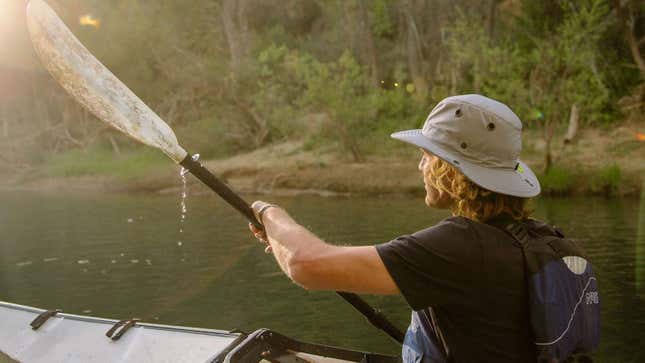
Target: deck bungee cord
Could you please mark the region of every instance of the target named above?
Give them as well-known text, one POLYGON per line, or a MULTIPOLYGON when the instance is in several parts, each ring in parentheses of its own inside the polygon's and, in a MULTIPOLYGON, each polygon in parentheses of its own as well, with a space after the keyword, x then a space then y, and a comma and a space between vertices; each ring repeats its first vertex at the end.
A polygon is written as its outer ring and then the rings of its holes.
MULTIPOLYGON (((159 149, 174 161, 182 166, 222 198, 258 229, 263 229, 262 225, 256 218, 249 204, 229 187, 190 155, 179 143, 175 134, 169 126, 83 46, 53 10, 43 0, 30 0, 27 6, 27 23, 34 48, 44 66, 58 83, 78 102, 99 119, 142 143, 159 149)), ((405 335, 378 310, 372 307, 356 294, 344 292, 336 293, 367 318, 372 325, 383 331, 396 341, 402 343, 405 335)))

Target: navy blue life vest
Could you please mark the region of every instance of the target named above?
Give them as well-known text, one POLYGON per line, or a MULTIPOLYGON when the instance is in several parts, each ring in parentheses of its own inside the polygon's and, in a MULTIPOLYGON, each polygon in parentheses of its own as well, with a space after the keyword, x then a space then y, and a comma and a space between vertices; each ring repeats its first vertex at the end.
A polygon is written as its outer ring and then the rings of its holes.
MULTIPOLYGON (((591 265, 581 247, 573 241, 564 237, 558 230, 532 220, 501 225, 499 220, 490 224, 499 227, 512 236, 516 243, 523 253, 528 296, 530 326, 536 350, 537 362, 555 363, 569 361, 576 354, 590 353, 598 346, 600 338, 600 300, 596 278, 591 265)), ((412 320, 405 337, 402 353, 403 363, 444 363, 450 361, 450 353, 448 345, 443 337, 430 308, 412 313, 412 320)))
POLYGON ((583 250, 575 241, 568 239, 559 231, 546 225, 538 225, 537 221, 530 220, 524 223, 512 223, 505 226, 504 230, 511 235, 522 250, 525 262, 525 272, 528 290, 530 322, 538 362, 561 362, 576 354, 590 353, 598 347, 600 339, 600 299, 597 281, 592 266, 583 250))

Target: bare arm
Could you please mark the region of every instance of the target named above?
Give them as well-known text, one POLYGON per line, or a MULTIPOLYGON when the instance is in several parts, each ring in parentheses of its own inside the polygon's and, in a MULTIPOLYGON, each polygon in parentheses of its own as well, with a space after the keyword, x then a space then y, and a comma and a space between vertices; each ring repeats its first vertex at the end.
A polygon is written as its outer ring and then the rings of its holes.
POLYGON ((314 290, 333 290, 360 293, 379 294, 398 294, 399 290, 386 269, 374 246, 360 246, 354 247, 336 246, 328 244, 297 223, 283 210, 279 208, 269 208, 263 214, 262 218, 266 231, 268 242, 281 269, 296 283, 307 289, 314 290))

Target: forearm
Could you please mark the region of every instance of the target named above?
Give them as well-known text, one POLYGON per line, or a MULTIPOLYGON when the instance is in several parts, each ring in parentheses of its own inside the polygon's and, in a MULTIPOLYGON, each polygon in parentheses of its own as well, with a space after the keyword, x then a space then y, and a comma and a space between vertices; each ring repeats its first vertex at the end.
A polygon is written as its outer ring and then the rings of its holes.
POLYGON ((258 239, 268 243, 280 267, 292 281, 309 290, 332 290, 361 293, 388 294, 398 294, 398 289, 385 267, 374 246, 341 247, 328 244, 297 223, 282 209, 257 201, 254 205, 255 212, 265 227, 264 232, 250 227, 258 239))
POLYGON ((278 208, 270 208, 263 214, 263 221, 270 246, 277 261, 282 270, 293 280, 298 283, 298 268, 301 264, 318 256, 323 254, 326 249, 333 247, 329 245, 292 219, 286 212, 278 208))

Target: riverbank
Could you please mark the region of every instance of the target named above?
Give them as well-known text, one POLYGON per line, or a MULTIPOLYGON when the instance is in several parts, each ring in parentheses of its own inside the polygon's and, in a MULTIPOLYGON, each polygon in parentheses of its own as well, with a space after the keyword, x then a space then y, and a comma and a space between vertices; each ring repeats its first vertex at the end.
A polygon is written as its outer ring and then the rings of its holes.
MULTIPOLYGON (((207 167, 241 193, 292 195, 298 194, 335 195, 370 195, 403 194, 419 195, 423 193, 421 178, 416 168, 419 151, 413 148, 387 144, 383 152, 372 153, 363 164, 352 162, 349 156, 332 149, 311 148, 306 142, 290 141, 268 146, 228 158, 202 161, 207 167)), ((582 131, 573 143, 565 144, 557 137, 553 140, 554 167, 547 173, 542 173, 544 142, 539 138, 538 130, 526 130, 524 137, 524 149, 522 157, 539 175, 544 195, 593 195, 616 196, 638 195, 645 173, 645 143, 637 137, 636 127, 627 125, 606 130, 602 129, 590 129, 582 131)), ((2 188, 50 191, 126 192, 161 193, 174 192, 181 187, 179 167, 171 163, 158 153, 152 154, 148 150, 136 154, 115 156, 109 153, 97 155, 76 153, 56 159, 40 168, 2 178, 2 188)), ((206 190, 196 179, 188 177, 188 182, 197 190, 206 190)))

